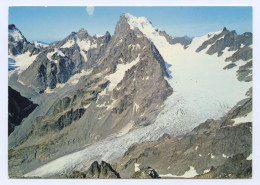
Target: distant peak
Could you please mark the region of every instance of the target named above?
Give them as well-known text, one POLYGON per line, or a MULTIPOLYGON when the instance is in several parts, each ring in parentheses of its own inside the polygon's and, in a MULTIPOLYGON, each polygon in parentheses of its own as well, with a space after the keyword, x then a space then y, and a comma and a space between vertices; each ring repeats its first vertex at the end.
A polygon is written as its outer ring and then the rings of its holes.
POLYGON ((105 34, 106 35, 110 35, 110 34, 107 30, 105 34))
POLYGON ((122 17, 129 18, 134 16, 129 13, 124 13, 120 16, 122 17))
POLYGON ((222 31, 228 31, 228 30, 225 26, 222 31))
POLYGON ((77 32, 80 33, 88 33, 86 29, 82 28, 77 32))
POLYGON ((11 29, 16 29, 16 26, 14 24, 10 24, 9 26, 8 24, 8 29, 13 30, 11 29))
POLYGON ((185 35, 184 37, 183 35, 183 38, 189 41, 193 38, 188 37, 190 36, 185 35))

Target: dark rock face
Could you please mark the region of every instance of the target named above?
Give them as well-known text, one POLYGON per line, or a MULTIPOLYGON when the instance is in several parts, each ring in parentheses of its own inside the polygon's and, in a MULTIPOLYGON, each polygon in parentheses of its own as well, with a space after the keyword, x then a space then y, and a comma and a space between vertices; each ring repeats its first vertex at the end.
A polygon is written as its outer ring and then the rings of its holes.
POLYGON ((31 101, 28 99, 22 96, 21 95, 21 94, 10 87, 8 85, 8 136, 14 130, 15 126, 16 126, 20 125, 23 119, 24 118, 28 116, 37 106, 37 104, 35 104, 31 101))
POLYGON ((97 161, 96 161, 91 164, 87 171, 81 172, 77 171, 73 171, 73 172, 67 175, 62 175, 59 177, 64 178, 90 178, 94 179, 98 178, 103 179, 111 179, 120 178, 119 172, 118 174, 113 168, 112 168, 110 164, 103 161, 102 161, 99 165, 97 161))
MULTIPOLYGON (((229 33, 229 32, 225 27, 220 34, 216 35, 215 35, 211 38, 203 43, 202 44, 199 48, 197 48, 196 52, 199 52, 204 49, 209 45, 213 44, 219 39, 223 36, 229 33)), ((211 35, 208 35, 209 38, 211 35)), ((209 52, 210 53, 213 51, 209 52)), ((212 48, 211 50, 213 50, 212 48)))
POLYGON ((81 108, 82 109, 78 109, 74 111, 72 110, 74 109, 72 109, 64 114, 54 123, 60 130, 65 127, 71 124, 72 122, 77 120, 81 118, 85 111, 85 109, 81 108))
POLYGON ((138 171, 135 172, 131 177, 131 178, 136 179, 149 179, 160 178, 158 174, 155 170, 150 167, 144 167, 142 168, 138 171))
POLYGON ((190 43, 191 43, 192 39, 186 36, 182 37, 175 37, 173 38, 164 31, 159 31, 159 34, 165 37, 169 44, 173 45, 179 43, 183 45, 185 49, 190 43))
POLYGON ((241 60, 243 61, 247 61, 245 64, 241 65, 237 71, 237 79, 240 81, 251 82, 252 80, 252 48, 248 46, 244 46, 243 48, 239 49, 231 56, 227 58, 226 57, 226 62, 230 62, 231 60, 231 63, 227 65, 224 69, 229 68, 232 64, 233 68, 235 66, 237 61, 241 60))
POLYGON ((239 49, 231 56, 227 58, 226 57, 226 61, 230 61, 235 62, 239 60, 248 61, 246 60, 252 59, 252 48, 247 46, 242 47, 244 48, 239 49))

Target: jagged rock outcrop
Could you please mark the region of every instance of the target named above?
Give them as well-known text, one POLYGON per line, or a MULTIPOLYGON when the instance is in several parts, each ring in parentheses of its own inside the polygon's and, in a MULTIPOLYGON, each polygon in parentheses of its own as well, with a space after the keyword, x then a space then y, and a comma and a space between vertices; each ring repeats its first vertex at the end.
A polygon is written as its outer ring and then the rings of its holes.
POLYGON ((131 178, 136 179, 149 179, 160 178, 158 174, 155 170, 150 167, 144 167, 134 173, 131 177, 131 178))
POLYGON ((247 32, 243 34, 239 35, 234 31, 230 31, 225 28, 224 28, 221 33, 215 35, 211 38, 202 43, 202 45, 198 48, 197 48, 196 52, 199 52, 204 49, 210 46, 208 50, 207 51, 208 54, 211 55, 215 53, 218 53, 218 56, 221 56, 225 48, 228 48, 229 51, 234 51, 246 47, 244 46, 248 46, 252 45, 252 33, 247 32))
MULTIPOLYGON (((225 27, 220 34, 215 35, 211 38, 208 40, 207 40, 204 42, 202 44, 199 48, 197 48, 196 52, 199 52, 204 49, 207 48, 208 45, 212 45, 213 44, 219 39, 229 33, 229 32, 225 27)), ((209 52, 209 49, 207 52, 212 53, 212 52, 213 51, 209 52)), ((211 35, 208 35, 209 38, 211 35)))
POLYGON ((187 36, 179 37, 175 37, 173 38, 164 31, 159 31, 159 34, 165 37, 166 39, 169 43, 169 44, 173 45, 179 43, 183 45, 185 49, 192 41, 192 39, 187 36))
POLYGON ((87 171, 81 172, 77 171, 73 171, 72 173, 59 176, 62 178, 90 178, 109 179, 113 179, 120 178, 119 172, 118 174, 113 168, 112 168, 110 164, 103 161, 102 160, 100 164, 99 165, 97 161, 94 161, 88 169, 87 171))
POLYGON ((22 96, 21 95, 20 93, 8 86, 8 135, 10 135, 14 130, 15 126, 16 126, 20 125, 23 119, 24 118, 28 116, 37 106, 38 105, 33 103, 33 102, 26 98, 22 96))

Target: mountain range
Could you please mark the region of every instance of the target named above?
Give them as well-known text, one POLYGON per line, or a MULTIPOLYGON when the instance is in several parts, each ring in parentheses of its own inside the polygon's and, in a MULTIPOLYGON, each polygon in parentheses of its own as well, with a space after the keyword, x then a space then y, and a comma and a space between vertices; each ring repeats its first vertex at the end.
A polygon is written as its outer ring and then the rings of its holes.
POLYGON ((240 35, 226 28, 198 37, 173 37, 153 27, 152 23, 145 17, 138 17, 125 13, 120 16, 112 36, 108 31, 103 35, 90 36, 84 28, 72 33, 62 40, 48 44, 37 42, 29 42, 15 25, 8 25, 9 99, 9 120, 8 155, 9 177, 14 178, 26 177, 47 178, 251 178, 252 172, 252 33, 247 32, 240 35))

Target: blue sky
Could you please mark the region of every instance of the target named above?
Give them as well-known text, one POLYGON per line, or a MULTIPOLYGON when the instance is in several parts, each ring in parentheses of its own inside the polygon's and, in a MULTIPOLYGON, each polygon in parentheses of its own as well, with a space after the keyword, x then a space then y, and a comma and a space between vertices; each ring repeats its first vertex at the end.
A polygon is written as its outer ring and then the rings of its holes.
POLYGON ((135 16, 145 16, 152 22, 154 26, 160 30, 164 30, 169 34, 173 36, 182 36, 187 35, 192 37, 195 36, 200 36, 210 32, 217 31, 226 26, 229 30, 235 30, 240 34, 248 31, 252 32, 252 7, 97 7, 86 9, 86 7, 9 7, 9 24, 15 24, 29 41, 37 40, 49 43, 50 42, 63 39, 65 37, 73 31, 77 31, 81 28, 85 28, 91 35, 98 34, 103 34, 108 30, 112 35, 113 33, 117 22, 121 14, 125 12, 129 13, 135 16))

